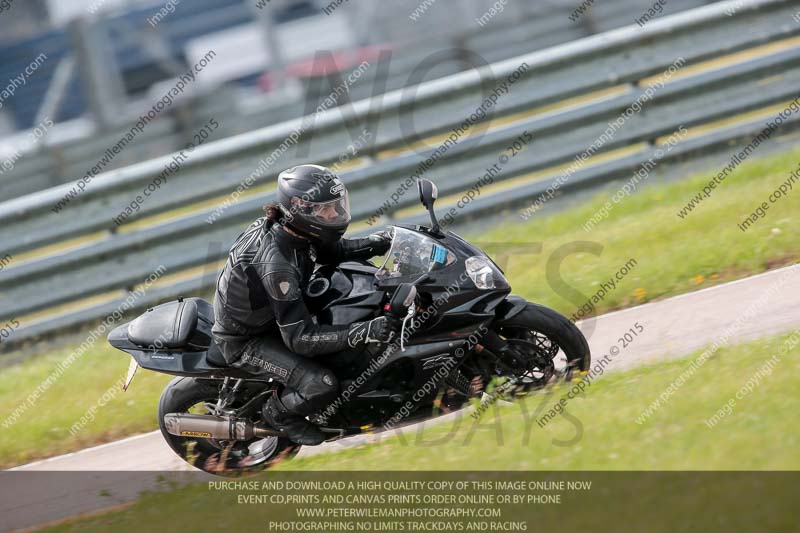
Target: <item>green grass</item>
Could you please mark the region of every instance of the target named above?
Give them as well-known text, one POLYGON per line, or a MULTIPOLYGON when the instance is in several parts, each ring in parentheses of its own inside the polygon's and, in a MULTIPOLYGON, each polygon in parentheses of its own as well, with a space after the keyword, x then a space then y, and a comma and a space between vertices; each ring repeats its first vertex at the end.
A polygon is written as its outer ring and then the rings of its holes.
MULTIPOLYGON (((610 216, 588 234, 580 227, 608 200, 611 193, 603 194, 575 208, 546 217, 536 215, 526 223, 499 227, 485 234, 469 236, 475 243, 518 243, 512 246, 496 245, 487 250, 504 266, 515 293, 571 315, 632 257, 638 262, 622 281, 595 306, 598 313, 680 293, 742 277, 795 261, 800 257, 800 212, 798 198, 789 197, 771 207, 766 217, 744 234, 735 225, 785 179, 800 159, 800 150, 778 156, 749 161, 738 169, 683 221, 675 213, 701 188, 715 171, 676 183, 650 187, 616 205, 610 216), (560 268, 561 284, 547 280, 548 264, 556 256, 553 252, 574 241, 592 241, 603 248, 599 256, 588 252, 566 253, 560 268), (532 253, 525 243, 543 242, 541 253, 532 253), (502 249, 512 249, 510 257, 499 256, 502 249)), ((130 392, 117 395, 77 437, 69 436, 69 429, 126 370, 129 358, 100 342, 65 373, 11 429, 0 426, 0 468, 104 442, 156 427, 157 398, 168 377, 140 371, 130 392)), ((68 349, 1 371, 0 378, 0 422, 11 413, 68 353, 68 349)))
MULTIPOLYGON (((597 305, 598 313, 690 291, 743 277, 797 261, 800 256, 800 190, 770 206, 766 216, 744 233, 736 226, 777 187, 789 177, 789 172, 800 164, 800 149, 785 154, 748 162, 729 177, 684 220, 675 215, 707 182, 713 172, 678 182, 646 188, 615 205, 609 216, 588 233, 581 227, 611 196, 615 189, 575 208, 545 218, 536 213, 526 224, 500 226, 484 235, 472 237, 475 242, 518 243, 512 256, 503 258, 515 293, 553 308, 570 316, 632 257, 637 263, 614 290, 597 305), (563 286, 547 281, 548 261, 553 262, 549 269, 563 277, 563 286), (535 254, 525 243, 543 242, 541 252, 535 254), (556 268, 560 252, 564 257, 560 269, 556 268)), ((494 245, 492 251, 504 249, 502 245, 494 245)))
MULTIPOLYGON (((797 355, 800 330, 794 334, 723 348, 714 354, 651 419, 640 425, 635 422, 640 413, 686 369, 694 356, 610 374, 593 383, 584 394, 566 404, 572 421, 559 416, 542 428, 528 422, 544 398, 548 405, 564 391, 563 385, 555 396, 539 393, 516 405, 498 405, 478 422, 467 416, 459 427, 450 423, 432 426, 421 434, 400 440, 397 436, 375 445, 282 462, 275 469, 281 471, 386 471, 395 470, 438 471, 673 470, 800 470, 800 434, 792 428, 800 405, 800 359, 797 355), (738 393, 741 388, 773 355, 779 357, 771 372, 747 395, 737 399, 732 412, 711 429, 704 422, 738 393), (567 439, 575 442, 558 445, 567 439)), ((624 479, 593 475, 599 491, 589 493, 580 506, 540 506, 526 511, 546 522, 597 527, 598 521, 615 524, 614 531, 641 531, 644 526, 632 527, 633 521, 641 521, 640 506, 649 505, 662 520, 645 513, 656 530, 670 530, 670 506, 682 507, 699 531, 698 521, 709 520, 714 530, 730 519, 737 530, 751 530, 761 520, 784 520, 791 518, 763 508, 788 497, 774 492, 776 485, 749 486, 769 479, 725 477, 669 476, 669 485, 658 485, 665 477, 640 478, 635 490, 624 479), (741 505, 752 505, 753 495, 760 495, 758 507, 767 516, 749 512, 741 517, 749 526, 736 522, 731 507, 716 509, 723 501, 740 501, 743 494, 749 495, 741 505)), ((210 491, 203 483, 165 494, 148 494, 127 510, 58 527, 56 531, 130 531, 153 528, 179 517, 182 527, 209 530, 222 527, 219 508, 226 508, 224 527, 245 530, 265 527, 267 519, 292 519, 285 505, 236 506, 236 491, 210 491), (234 508, 247 513, 228 513, 234 508)), ((338 474, 337 480, 354 479, 349 474, 338 474)), ((381 479, 395 479, 385 473, 381 479)), ((441 475, 422 478, 441 479, 441 475)))
POLYGON ((570 417, 558 416, 540 428, 537 422, 566 392, 567 386, 533 395, 522 404, 495 405, 478 420, 467 416, 463 421, 431 426, 408 436, 400 436, 376 445, 280 463, 280 470, 406 470, 411 465, 416 470, 800 470, 800 433, 792 429, 800 398, 795 392, 800 384, 800 346, 780 355, 791 335, 720 349, 658 410, 641 425, 635 420, 674 381, 700 352, 688 358, 641 366, 621 373, 612 373, 592 383, 585 393, 566 403, 570 417), (734 398, 738 390, 773 354, 780 358, 772 373, 740 401, 734 398), (736 401, 732 413, 710 428, 704 423, 732 398, 736 401), (444 443, 454 453, 441 453, 444 443))
POLYGON ((157 403, 160 393, 170 376, 139 370, 130 389, 123 393, 117 382, 126 375, 130 357, 113 349, 102 338, 72 365, 40 395, 33 407, 28 407, 18 420, 7 428, 2 424, 50 375, 71 350, 61 350, 52 354, 35 358, 28 362, 3 369, 0 375, 0 468, 24 463, 35 459, 69 452, 99 443, 118 439, 136 433, 157 429, 157 403), (73 436, 69 434, 70 428, 83 417, 89 422, 73 436), (96 405, 93 421, 86 412, 96 405), (98 405, 104 395, 108 401, 102 406, 98 405))

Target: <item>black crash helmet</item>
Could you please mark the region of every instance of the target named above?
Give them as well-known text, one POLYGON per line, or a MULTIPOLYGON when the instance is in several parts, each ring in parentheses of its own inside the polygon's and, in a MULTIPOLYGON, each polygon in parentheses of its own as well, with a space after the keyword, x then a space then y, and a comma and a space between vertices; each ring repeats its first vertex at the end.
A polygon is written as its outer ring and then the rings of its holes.
POLYGON ((318 165, 306 164, 287 169, 279 174, 277 195, 281 211, 288 227, 302 236, 314 241, 335 241, 342 237, 346 231, 351 220, 347 190, 340 178, 329 169, 318 165))

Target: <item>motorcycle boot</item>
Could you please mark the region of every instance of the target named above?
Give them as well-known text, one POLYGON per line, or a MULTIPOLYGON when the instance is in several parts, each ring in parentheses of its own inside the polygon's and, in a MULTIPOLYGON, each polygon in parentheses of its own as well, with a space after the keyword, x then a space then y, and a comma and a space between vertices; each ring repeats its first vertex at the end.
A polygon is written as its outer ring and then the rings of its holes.
POLYGON ((301 445, 316 445, 320 444, 326 440, 325 434, 316 426, 301 416, 290 412, 276 395, 272 395, 264 405, 262 411, 263 418, 267 424, 274 428, 285 432, 290 440, 301 445))

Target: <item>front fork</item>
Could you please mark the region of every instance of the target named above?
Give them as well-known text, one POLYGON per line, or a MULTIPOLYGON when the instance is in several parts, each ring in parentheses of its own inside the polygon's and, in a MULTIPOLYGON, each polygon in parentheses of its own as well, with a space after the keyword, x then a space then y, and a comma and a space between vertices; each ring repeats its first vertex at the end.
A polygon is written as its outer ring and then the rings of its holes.
POLYGON ((483 346, 491 352, 497 358, 499 362, 508 367, 509 370, 519 367, 527 363, 520 359, 520 355, 515 351, 511 345, 500 337, 494 330, 490 329, 484 336, 482 340, 483 346))
POLYGON ((494 357, 494 362, 499 368, 501 375, 506 375, 509 379, 503 387, 506 390, 512 390, 516 385, 525 381, 526 375, 530 377, 529 373, 535 368, 543 375, 536 377, 546 383, 552 378, 563 379, 570 369, 556 369, 553 365, 552 361, 547 359, 547 354, 540 354, 529 341, 511 339, 507 340, 502 338, 494 329, 490 329, 484 336, 481 341, 484 346, 494 357), (530 354, 530 349, 535 350, 530 354))

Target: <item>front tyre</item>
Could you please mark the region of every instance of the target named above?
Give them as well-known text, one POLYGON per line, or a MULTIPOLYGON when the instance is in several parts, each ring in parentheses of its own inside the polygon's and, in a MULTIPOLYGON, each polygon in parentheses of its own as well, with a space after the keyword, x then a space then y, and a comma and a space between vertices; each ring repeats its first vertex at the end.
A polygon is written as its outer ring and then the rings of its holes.
POLYGON ((510 318, 495 323, 495 331, 507 345, 513 370, 510 377, 518 379, 516 390, 522 392, 542 387, 554 378, 562 377, 566 380, 570 380, 589 370, 591 363, 590 349, 584 336, 574 323, 559 313, 544 306, 528 302, 523 310, 510 318))
POLYGON ((204 438, 175 436, 167 431, 164 422, 164 416, 169 413, 210 414, 219 394, 219 381, 183 377, 175 377, 167 386, 162 393, 159 404, 158 415, 159 426, 164 439, 176 454, 192 466, 213 474, 227 476, 239 476, 244 474, 263 470, 281 459, 291 457, 299 450, 299 446, 283 438, 276 437, 256 438, 245 441, 226 441, 204 438))

